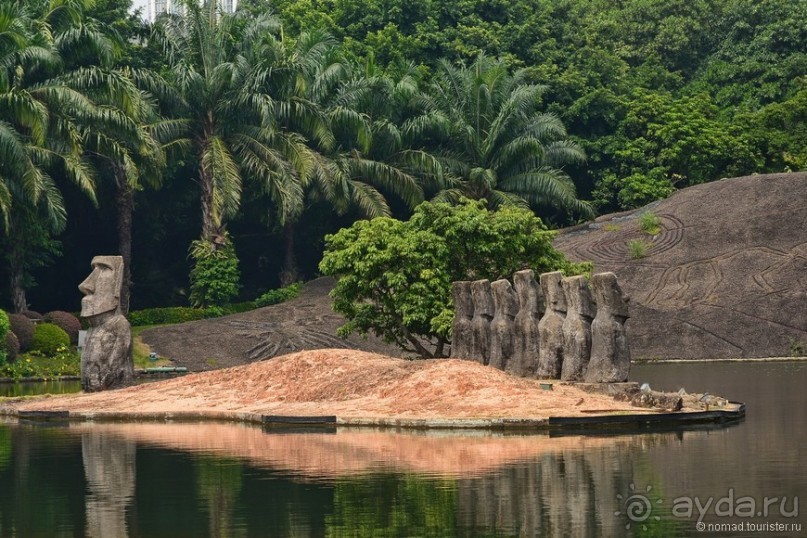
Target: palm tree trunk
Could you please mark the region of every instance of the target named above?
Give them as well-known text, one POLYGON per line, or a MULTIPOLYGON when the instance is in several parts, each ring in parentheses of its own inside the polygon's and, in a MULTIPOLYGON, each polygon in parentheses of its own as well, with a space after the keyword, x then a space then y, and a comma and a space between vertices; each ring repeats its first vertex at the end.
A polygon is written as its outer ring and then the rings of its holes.
POLYGON ((18 313, 28 310, 28 306, 24 284, 24 257, 23 246, 20 242, 15 225, 14 218, 9 218, 8 239, 9 284, 10 292, 14 311, 18 313))
POLYGON ((212 242, 216 236, 220 234, 219 226, 216 225, 213 203, 214 190, 213 179, 205 169, 200 167, 201 208, 202 212, 202 234, 201 239, 212 242))
POLYGON ((116 200, 117 210, 118 251, 123 260, 124 271, 120 293, 120 305, 122 313, 126 315, 129 310, 131 287, 132 235, 132 228, 134 204, 134 191, 128 182, 121 168, 116 165, 115 170, 117 186, 116 200))
POLYGON ((294 246, 295 231, 293 223, 287 221, 284 225, 283 231, 285 248, 284 251, 284 260, 282 269, 280 273, 280 283, 283 288, 299 280, 299 274, 294 246))

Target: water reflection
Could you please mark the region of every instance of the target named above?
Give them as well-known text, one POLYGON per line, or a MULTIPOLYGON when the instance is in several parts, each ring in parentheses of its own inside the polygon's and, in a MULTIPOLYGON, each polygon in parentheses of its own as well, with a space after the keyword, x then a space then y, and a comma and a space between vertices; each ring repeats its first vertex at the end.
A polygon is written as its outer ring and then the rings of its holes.
POLYGON ((728 429, 606 436, 507 436, 481 432, 388 432, 340 429, 337 433, 277 433, 250 426, 218 424, 70 424, 54 425, 0 424, 0 496, 0 536, 172 536, 625 536, 696 536, 695 521, 672 517, 671 500, 683 495, 725 496, 728 488, 752 497, 804 495, 807 472, 802 464, 806 442, 802 416, 807 403, 807 364, 740 368, 735 365, 656 366, 636 369, 642 380, 662 388, 709 389, 750 404, 746 422, 728 429), (633 521, 626 517, 624 499, 635 492, 647 498, 654 510, 645 521, 633 521))
POLYGON ((135 441, 115 436, 110 436, 98 431, 87 431, 81 435, 82 457, 84 471, 87 482, 88 493, 86 497, 87 536, 92 538, 121 537, 128 537, 126 517, 126 512, 134 494, 136 473, 135 458, 137 445, 135 441))

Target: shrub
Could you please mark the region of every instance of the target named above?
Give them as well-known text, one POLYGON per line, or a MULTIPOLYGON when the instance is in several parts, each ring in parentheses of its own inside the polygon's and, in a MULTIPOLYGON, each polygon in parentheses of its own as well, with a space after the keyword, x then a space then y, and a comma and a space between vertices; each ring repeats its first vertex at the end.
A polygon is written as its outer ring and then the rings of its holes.
POLYGON ((21 312, 21 314, 29 319, 36 321, 40 321, 43 320, 43 315, 40 313, 36 311, 32 311, 28 310, 29 311, 25 311, 21 312))
POLYGON ((193 241, 190 250, 190 256, 195 262, 190 274, 191 287, 190 300, 193 307, 223 306, 238 294, 240 276, 238 265, 238 261, 233 242, 225 235, 223 244, 202 240, 193 241))
POLYGON ((47 313, 44 317, 45 321, 56 325, 63 329, 68 335, 72 344, 77 344, 79 331, 81 330, 81 323, 78 318, 69 312, 61 311, 54 311, 47 313))
POLYGON ((10 321, 8 315, 4 310, 0 309, 0 339, 4 338, 7 333, 9 332, 10 328, 10 321))
POLYGON ((66 332, 55 324, 49 323, 40 323, 35 327, 31 351, 35 351, 47 356, 51 356, 70 348, 70 338, 66 332))
POLYGON ((255 300, 255 307, 264 307, 285 302, 298 296, 302 289, 302 283, 295 283, 285 287, 268 291, 255 300))
POLYGON ((655 213, 648 211, 642 213, 639 217, 639 226, 642 231, 648 235, 655 236, 661 232, 661 220, 655 213))
POLYGON ((9 314, 10 327, 12 332, 17 336, 20 346, 20 351, 25 352, 27 351, 32 347, 35 325, 31 319, 21 314, 9 314))
POLYGON ((646 257, 648 249, 651 245, 646 241, 642 239, 633 239, 628 244, 629 254, 631 259, 640 259, 646 257))
POLYGON ((12 331, 8 331, 6 334, 3 346, 6 356, 7 362, 12 363, 17 360, 20 350, 20 344, 18 339, 12 331))
POLYGON ((459 280, 510 278, 517 269, 532 268, 537 274, 557 269, 571 275, 590 272, 591 264, 575 264, 567 261, 563 254, 552 247, 553 234, 530 210, 514 207, 504 207, 497 211, 488 211, 482 203, 465 199, 454 205, 427 202, 419 205, 408 223, 382 216, 369 221, 359 221, 335 234, 326 237, 326 250, 319 269, 325 274, 338 276, 339 280, 331 293, 334 310, 346 316, 347 322, 340 330, 341 334, 372 332, 424 357, 442 356, 450 336, 453 313, 451 302, 451 282, 459 280))
POLYGON ((184 322, 200 320, 205 318, 205 309, 186 307, 168 307, 166 308, 153 308, 130 312, 129 315, 129 320, 132 326, 158 325, 184 323, 184 322))

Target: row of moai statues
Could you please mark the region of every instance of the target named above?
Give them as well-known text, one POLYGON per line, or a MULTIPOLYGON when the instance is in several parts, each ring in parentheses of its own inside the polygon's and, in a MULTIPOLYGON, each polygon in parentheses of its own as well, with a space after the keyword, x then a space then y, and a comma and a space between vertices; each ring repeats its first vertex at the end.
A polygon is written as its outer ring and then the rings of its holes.
POLYGON ((513 275, 514 287, 506 278, 492 283, 488 280, 454 282, 452 291, 455 305, 451 357, 474 360, 522 377, 603 383, 627 381, 630 367, 630 355, 625 328, 628 317, 628 298, 623 294, 613 272, 592 275, 590 289, 585 276, 563 277, 562 272, 541 273, 539 286, 532 270, 522 270, 513 275))

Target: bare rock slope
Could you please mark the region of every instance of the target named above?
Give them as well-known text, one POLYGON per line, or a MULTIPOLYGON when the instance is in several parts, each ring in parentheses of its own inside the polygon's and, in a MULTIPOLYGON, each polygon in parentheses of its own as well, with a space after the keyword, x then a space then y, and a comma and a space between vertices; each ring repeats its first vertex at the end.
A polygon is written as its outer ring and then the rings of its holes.
POLYGON ((337 336, 337 328, 344 323, 344 318, 332 311, 329 293, 335 283, 332 278, 320 278, 305 284, 300 296, 284 303, 257 309, 249 312, 211 319, 155 328, 144 331, 141 336, 144 342, 160 355, 170 358, 178 365, 187 367, 192 371, 203 371, 239 365, 297 351, 327 348, 347 348, 379 353, 394 357, 400 357, 402 353, 396 346, 386 344, 378 338, 370 337, 351 336, 347 339, 337 336))
POLYGON ((683 358, 687 359, 782 356, 790 354, 794 347, 807 344, 807 172, 733 178, 683 189, 669 198, 636 211, 603 216, 592 223, 561 231, 554 244, 573 259, 594 261, 596 271, 614 271, 623 288, 631 297, 631 318, 627 326, 633 358, 683 358), (653 238, 639 229, 639 216, 649 210, 661 219, 661 231, 653 238), (634 240, 647 242, 646 257, 632 259, 628 245, 634 240))

